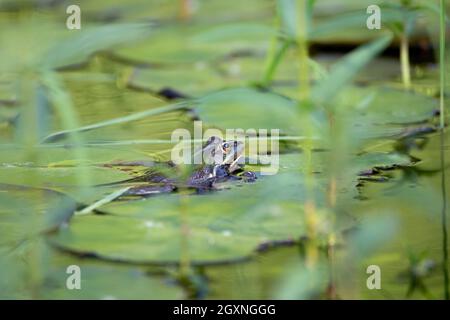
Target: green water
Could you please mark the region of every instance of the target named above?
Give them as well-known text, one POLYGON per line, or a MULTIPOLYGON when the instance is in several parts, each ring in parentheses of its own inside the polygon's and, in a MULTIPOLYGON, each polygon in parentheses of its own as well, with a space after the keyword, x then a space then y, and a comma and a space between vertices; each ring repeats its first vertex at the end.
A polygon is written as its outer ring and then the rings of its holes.
MULTIPOLYGON (((408 256, 410 252, 418 255, 424 252, 426 258, 436 263, 436 267, 423 279, 432 298, 441 298, 443 294, 443 277, 441 269, 442 254, 441 197, 441 175, 439 171, 439 136, 434 134, 427 137, 428 141, 422 151, 415 150, 411 153, 422 160, 412 169, 400 169, 384 172, 391 177, 388 182, 366 182, 355 194, 359 193, 362 199, 355 199, 346 211, 359 222, 366 219, 388 214, 396 218, 395 233, 373 250, 368 250, 363 259, 348 257, 348 246, 352 247, 351 237, 344 237, 344 244, 337 248, 334 269, 337 274, 336 287, 338 299, 405 299, 409 284, 409 278, 400 276, 410 267, 408 256), (366 267, 374 264, 380 266, 382 271, 382 290, 369 290, 366 286, 366 267), (430 170, 432 174, 420 174, 419 170, 430 170)), ((270 299, 285 275, 288 268, 301 264, 301 255, 298 247, 290 245, 273 248, 263 252, 253 254, 242 262, 206 267, 201 270, 207 280, 203 279, 199 296, 208 299, 270 299)), ((45 247, 44 251, 52 257, 47 263, 49 269, 61 274, 62 279, 64 266, 77 263, 82 268, 98 268, 97 272, 106 276, 107 285, 103 293, 102 289, 79 297, 106 298, 110 297, 123 298, 152 298, 146 291, 124 294, 120 286, 122 282, 137 281, 148 268, 127 266, 87 259, 74 258, 45 247), (123 281, 121 273, 125 273, 123 281)), ((137 111, 132 105, 121 104, 127 99, 125 94, 110 95, 109 83, 79 87, 80 99, 84 99, 78 105, 87 107, 79 109, 83 123, 90 123, 102 118, 104 114, 91 111, 91 104, 98 100, 105 104, 104 112, 117 114, 121 112, 125 114, 137 111)), ((156 123, 151 122, 132 127, 132 131, 128 130, 131 136, 145 135, 149 128, 158 132, 160 123, 159 118, 156 123)), ((156 278, 166 284, 160 288, 174 288, 174 280, 167 276, 166 271, 163 267, 156 278)), ((167 116, 165 121, 176 127, 179 123, 178 116, 167 116)), ((161 102, 144 94, 139 99, 157 104, 161 102)), ((426 297, 418 290, 410 297, 420 299, 426 297)), ((70 293, 64 292, 61 297, 73 297, 70 293)), ((155 298, 164 297, 163 293, 154 295, 155 298)), ((144 149, 153 152, 153 145, 144 149)), ((78 87, 73 94, 77 100, 78 87)), ((347 188, 357 189, 355 183, 347 188)), ((181 291, 174 295, 182 298, 181 291)), ((53 287, 51 282, 43 286, 53 287)), ((270 180, 270 176, 261 179, 270 180)), ((168 297, 174 297, 169 291, 168 297)))
MULTIPOLYGON (((399 58, 385 55, 372 59, 347 82, 333 76, 333 67, 342 63, 344 53, 329 51, 327 46, 348 46, 349 50, 384 36, 387 30, 377 33, 352 25, 336 30, 326 23, 332 18, 351 13, 365 19, 362 1, 317 1, 314 18, 313 51, 310 77, 317 105, 309 114, 297 111, 299 60, 295 46, 288 49, 269 86, 261 88, 273 35, 274 1, 201 1, 190 21, 180 21, 178 7, 165 1, 138 0, 127 2, 81 1, 86 23, 80 32, 61 28, 61 6, 43 7, 31 0, 16 8, 1 0, 0 39, 6 44, 0 54, 0 298, 172 299, 176 298, 227 299, 312 298, 363 299, 444 298, 442 207, 439 133, 411 134, 417 129, 436 129, 438 65, 429 60, 412 67, 413 89, 405 91, 400 80, 399 58), (282 129, 279 174, 259 177, 254 184, 229 184, 221 191, 197 195, 164 195, 136 201, 116 201, 99 205, 99 211, 75 216, 74 212, 108 197, 124 185, 91 186, 127 180, 148 168, 116 166, 118 162, 141 161, 165 162, 171 159, 171 135, 175 129, 194 130, 194 120, 203 120, 205 128, 231 128, 282 129), (318 259, 312 271, 305 269, 305 240, 309 233, 304 203, 316 203, 318 259), (76 265, 82 269, 82 290, 67 290, 67 266, 76 265), (370 264, 381 267, 381 289, 369 290, 366 284, 370 264), (77 132, 82 148, 63 131, 94 124, 98 127, 77 132), (120 25, 126 22, 149 22, 162 23, 148 29, 149 35, 135 25, 120 25), (328 102, 321 98, 335 82, 340 86, 328 102), (160 91, 170 89, 187 99, 171 100, 160 91), (330 185, 336 181, 336 204, 329 207, 330 185), (189 110, 159 111, 181 101, 189 110), (332 237, 336 243, 331 256, 325 245, 332 237), (363 178, 357 174, 375 168, 379 171, 363 178), (151 110, 158 114, 124 120, 151 110), (56 76, 58 85, 49 86, 49 75, 56 76), (114 125, 97 125, 112 119, 120 120, 114 125), (331 282, 336 296, 329 295, 331 282), (71 104, 74 113, 67 122, 71 104), (102 30, 104 22, 115 21, 102 30), (312 143, 312 155, 306 152, 312 143)), ((450 149, 447 129, 444 147, 447 181, 450 174, 450 149)), ((422 46, 424 27, 422 23, 410 40, 414 47, 422 46)), ((344 66, 350 74, 358 59, 344 66)), ((247 166, 251 170, 259 171, 261 165, 247 166)))
MULTIPOLYGON (((414 291, 411 298, 441 298, 443 294, 443 277, 441 269, 442 254, 441 197, 441 174, 439 170, 439 135, 433 134, 425 137, 427 142, 421 150, 412 150, 411 154, 421 161, 411 168, 383 171, 389 178, 387 182, 366 182, 358 189, 355 176, 351 182, 339 187, 343 197, 352 199, 343 211, 357 221, 349 229, 358 228, 358 224, 368 219, 389 215, 395 224, 393 233, 384 241, 378 241, 375 248, 368 248, 362 258, 349 255, 352 247, 352 237, 345 235, 336 249, 333 270, 336 276, 335 284, 338 298, 347 299, 400 299, 405 297, 408 290, 409 278, 402 275, 411 267, 408 258, 409 253, 420 254, 437 265, 422 280, 431 295, 426 296, 419 290, 414 291), (373 264, 380 266, 382 273, 382 290, 369 290, 366 286, 366 267, 373 264), (427 169, 433 174, 419 173, 427 169)), ((39 241, 40 256, 37 263, 41 265, 42 286, 36 293, 36 297, 134 298, 183 297, 186 289, 177 285, 171 274, 176 268, 160 268, 124 265, 88 258, 77 258, 60 252, 39 241), (74 293, 60 288, 65 276, 64 269, 68 264, 75 264, 88 271, 88 278, 97 279, 96 273, 106 278, 98 283, 88 279, 88 284, 94 289, 74 293), (144 287, 133 292, 124 292, 122 285, 148 277, 149 285, 157 292, 149 293, 144 287)), ((260 253, 253 253, 240 262, 214 265, 194 269, 200 274, 196 297, 210 299, 263 299, 272 298, 289 270, 300 268, 303 260, 298 246, 291 245, 272 248, 260 253)), ((85 79, 82 72, 67 72, 63 74, 78 111, 82 125, 93 123, 112 116, 122 116, 160 106, 165 102, 146 93, 140 93, 118 87, 111 73, 111 68, 117 72, 118 65, 99 57, 90 64, 90 77, 85 79)), ((129 140, 148 137, 160 139, 169 139, 171 131, 176 128, 191 128, 192 122, 185 113, 175 112, 138 121, 131 126, 126 124, 84 134, 84 140, 102 143, 101 137, 107 137, 106 141, 129 140)), ((162 161, 167 160, 169 144, 144 144, 136 146, 121 146, 88 148, 88 152, 94 154, 95 162, 129 159, 134 160, 149 157, 162 161)), ((48 177, 35 180, 37 175, 19 171, 22 183, 42 187, 49 187, 78 197, 78 193, 71 193, 70 183, 68 179, 56 180, 57 168, 47 173, 48 177)), ((104 172, 101 179, 97 172, 95 178, 110 181, 122 180, 126 175, 104 172)), ((2 182, 9 183, 10 172, 7 163, 3 163, 2 182)), ((26 290, 13 293, 17 297, 29 297, 26 290)), ((275 178, 268 176, 260 178, 257 184, 275 178)), ((93 195, 92 200, 97 199, 104 191, 93 195)), ((240 200, 238 196, 233 201, 238 207, 240 200)), ((323 292, 314 297, 326 298, 323 292)), ((54 158, 50 152, 49 157, 57 162, 58 156, 54 158)), ((446 146, 447 164, 450 155, 446 146)), ((21 246, 30 244, 26 242, 19 244, 19 252, 21 246)), ((68 156, 64 153, 61 160, 68 156)), ((148 199, 149 203, 157 199, 148 199)))
MULTIPOLYGON (((422 278, 430 295, 425 295, 417 288, 408 298, 419 299, 433 298, 440 299, 444 296, 442 265, 443 238, 441 220, 441 174, 438 170, 431 175, 423 174, 407 179, 401 169, 389 173, 393 176, 389 182, 377 183, 367 183, 360 192, 368 198, 356 202, 350 213, 359 221, 389 213, 396 217, 397 221, 395 234, 374 250, 368 250, 362 261, 347 256, 347 251, 352 242, 338 249, 336 253, 335 269, 337 274, 337 297, 343 299, 406 299, 411 280, 405 275, 411 266, 409 259, 410 253, 432 261, 437 265, 422 278), (381 269, 381 290, 369 290, 366 285, 366 281, 369 276, 365 270, 370 265, 378 265, 381 269)), ((286 271, 286 267, 295 264, 300 265, 300 255, 297 247, 275 249, 257 255, 249 262, 237 265, 212 268, 207 273, 211 278, 211 298, 219 299, 225 297, 237 299, 269 299, 286 271)), ((415 153, 420 155, 423 160, 416 168, 426 170, 439 169, 439 135, 433 135, 424 150, 415 153)), ((447 158, 447 176, 449 171, 447 158)))

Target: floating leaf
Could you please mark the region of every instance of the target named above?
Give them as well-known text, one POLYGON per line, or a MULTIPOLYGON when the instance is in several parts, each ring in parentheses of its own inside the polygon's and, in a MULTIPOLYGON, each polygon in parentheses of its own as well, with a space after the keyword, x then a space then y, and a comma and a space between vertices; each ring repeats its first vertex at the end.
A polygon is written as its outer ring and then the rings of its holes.
POLYGON ((46 189, 34 188, 5 184, 0 184, 0 200, 2 204, 0 208, 0 249, 8 251, 12 250, 22 242, 34 237, 38 235, 42 232, 54 229, 62 223, 68 221, 75 209, 76 204, 73 199, 61 193, 46 189))
MULTIPOLYGON (((148 263, 178 263, 185 249, 193 263, 204 264, 232 261, 251 255, 259 245, 289 239, 295 240, 304 235, 305 230, 303 210, 305 195, 302 176, 297 173, 302 161, 302 155, 298 154, 282 155, 279 173, 274 176, 263 176, 254 183, 204 195, 192 196, 185 200, 184 209, 180 208, 180 196, 176 195, 161 196, 142 201, 114 202, 105 205, 100 209, 108 215, 98 215, 76 216, 67 229, 61 229, 58 234, 49 238, 57 247, 82 254, 89 253, 106 260, 148 263), (182 225, 180 217, 180 210, 186 210, 188 235, 181 233, 182 225), (187 243, 187 248, 182 247, 182 243, 187 243)), ((315 192, 316 204, 325 203, 327 179, 321 174, 323 164, 326 159, 322 153, 314 153, 315 172, 317 176, 315 192)), ((385 166, 400 161, 401 157, 377 155, 378 157, 362 156, 355 167, 369 169, 373 166, 385 166)), ((338 181, 337 188, 342 197, 345 192, 351 197, 355 194, 350 190, 356 190, 356 176, 351 180, 338 181)), ((353 221, 341 215, 340 227, 346 229, 353 221)), ((319 224, 324 224, 322 229, 326 230, 327 218, 319 212, 319 224)))
POLYGON ((122 268, 115 266, 98 266, 81 263, 77 260, 76 265, 80 267, 81 279, 81 290, 67 290, 66 283, 68 275, 65 271, 68 264, 57 269, 46 279, 46 284, 42 291, 42 298, 47 299, 94 299, 109 300, 140 299, 180 299, 184 297, 182 290, 174 285, 174 283, 170 284, 162 279, 148 274, 144 271, 137 268, 122 268), (125 288, 133 288, 133 290, 125 290, 125 288), (110 276, 114 273, 114 277, 110 276))
MULTIPOLYGON (((276 198, 268 199, 269 187, 267 182, 256 185, 247 185, 237 189, 201 196, 190 197, 187 207, 189 235, 185 240, 181 230, 182 226, 179 214, 179 196, 162 196, 143 201, 124 203, 114 203, 104 206, 102 210, 112 214, 100 216, 93 215, 79 216, 73 219, 69 228, 62 230, 50 240, 59 247, 80 253, 89 252, 103 259, 149 263, 177 263, 184 251, 183 241, 188 244, 188 254, 195 263, 204 264, 231 261, 248 256, 262 243, 286 239, 297 239, 305 230, 301 205, 294 197, 301 194, 297 186, 288 194, 281 194, 276 198), (242 201, 238 203, 234 201, 238 195, 242 201), (249 196, 243 197, 247 192, 249 196)), ((283 183, 289 184, 285 175, 276 181, 271 181, 271 185, 283 183)))
POLYGON ((132 42, 147 36, 151 30, 151 26, 147 24, 117 24, 115 25, 108 25, 99 27, 84 29, 78 32, 72 37, 59 43, 46 54, 43 58, 42 65, 51 68, 55 68, 78 63, 84 61, 91 55, 96 52, 132 42))
POLYGON ((265 40, 277 32, 271 27, 263 24, 249 23, 233 23, 212 28, 204 32, 198 34, 192 37, 192 41, 200 43, 205 42, 220 42, 234 40, 238 39, 239 40, 252 39, 250 40, 258 39, 265 40))
POLYGON ((135 69, 135 70, 129 80, 129 84, 136 88, 145 89, 155 93, 161 92, 166 89, 170 89, 182 95, 193 97, 212 91, 219 87, 223 86, 224 82, 216 71, 215 73, 209 66, 205 65, 206 66, 193 66, 170 68, 157 68, 135 69))

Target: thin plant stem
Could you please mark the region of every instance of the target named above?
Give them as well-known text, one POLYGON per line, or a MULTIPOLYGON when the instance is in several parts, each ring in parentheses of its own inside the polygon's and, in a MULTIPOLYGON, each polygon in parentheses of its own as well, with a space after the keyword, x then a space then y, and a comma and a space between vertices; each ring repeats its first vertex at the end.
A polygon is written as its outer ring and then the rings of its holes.
POLYGON ((180 0, 179 3, 179 16, 180 20, 184 21, 188 21, 191 19, 193 11, 193 5, 194 7, 193 0, 180 0))
POLYGON ((182 194, 180 196, 180 203, 179 207, 180 211, 180 221, 181 219, 180 228, 181 237, 180 238, 181 242, 180 246, 181 248, 180 253, 181 251, 180 262, 180 273, 181 277, 186 278, 190 275, 190 268, 191 262, 190 264, 189 245, 189 236, 188 211, 188 200, 186 195, 182 194))
MULTIPOLYGON (((310 93, 308 55, 307 24, 308 15, 307 4, 307 0, 299 0, 299 13, 297 25, 298 47, 298 56, 299 70, 298 79, 299 101, 299 111, 303 120, 301 124, 307 136, 311 138, 314 134, 310 119, 311 115, 312 107, 310 100, 310 93)), ((305 161, 303 170, 305 178, 306 198, 304 209, 308 240, 305 245, 306 257, 306 267, 312 269, 316 264, 318 260, 317 232, 317 224, 318 220, 315 200, 314 195, 314 183, 312 153, 313 147, 313 143, 312 139, 308 139, 304 145, 304 149, 305 161)))
MULTIPOLYGON (((179 200, 179 204, 180 234, 180 258, 179 275, 179 279, 187 291, 188 295, 191 296, 193 295, 193 291, 190 274, 192 274, 190 252, 190 242, 189 213, 188 208, 189 204, 189 200, 185 190, 181 190, 179 200)), ((182 174, 187 178, 191 174, 190 169, 183 165, 182 170, 182 174)))
MULTIPOLYGON (((269 50, 266 58, 263 78, 261 84, 264 86, 269 86, 271 83, 278 67, 290 46, 295 42, 291 39, 279 39, 279 35, 276 31, 272 36, 270 42, 269 50)), ((279 9, 277 9, 275 17, 273 22, 274 30, 278 30, 280 27, 280 18, 279 9)))
POLYGON ((335 247, 336 243, 336 236, 334 232, 331 232, 329 236, 328 235, 327 252, 328 260, 330 271, 330 278, 327 293, 328 298, 332 300, 336 300, 337 299, 336 270, 336 265, 335 267, 336 261, 335 247))
MULTIPOLYGON (((22 106, 23 122, 20 126, 21 131, 20 138, 21 142, 24 146, 26 151, 24 156, 24 160, 29 162, 34 163, 38 160, 39 154, 36 149, 38 130, 38 115, 37 104, 34 98, 37 86, 35 74, 26 74, 21 84, 20 96, 22 97, 24 105, 22 106)), ((42 258, 37 244, 39 240, 31 240, 27 248, 26 260, 27 270, 27 284, 32 299, 38 299, 39 297, 42 280, 41 266, 42 258)), ((28 210, 31 214, 30 220, 33 230, 39 226, 42 222, 42 217, 33 210, 28 210)), ((36 178, 36 172, 30 172, 30 179, 36 178)), ((41 193, 39 193, 40 201, 46 201, 41 193)))
POLYGON ((308 24, 308 7, 307 0, 300 0, 299 10, 298 29, 298 47, 299 69, 299 96, 300 100, 308 100, 310 96, 310 78, 308 60, 309 60, 308 45, 308 40, 307 38, 308 32, 307 28, 308 24))
MULTIPOLYGON (((265 64, 264 73, 262 81, 262 85, 267 86, 270 82, 271 78, 271 74, 273 74, 273 71, 269 71, 273 69, 274 62, 276 57, 278 42, 278 37, 277 33, 274 33, 271 38, 270 40, 270 44, 267 52, 265 64)), ((278 10, 274 17, 273 26, 276 31, 279 27, 279 21, 278 10)))
POLYGON ((440 7, 441 5, 440 12, 440 128, 444 130, 445 124, 445 86, 446 82, 445 67, 446 37, 445 6, 445 0, 440 0, 440 7))
MULTIPOLYGON (((58 114, 60 115, 63 126, 69 134, 69 139, 74 146, 73 153, 76 159, 81 160, 89 160, 89 153, 83 145, 83 140, 78 131, 71 131, 74 129, 79 127, 78 115, 73 105, 70 97, 62 85, 62 83, 56 73, 51 71, 43 72, 42 79, 43 83, 45 84, 49 92, 49 96, 58 114)), ((78 185, 82 190, 83 192, 87 192, 86 187, 92 185, 92 182, 89 168, 85 166, 78 167, 80 175, 77 175, 78 185)))
POLYGON ((328 204, 329 210, 334 213, 330 218, 331 222, 332 228, 327 240, 327 255, 329 266, 330 274, 330 278, 327 293, 329 299, 335 300, 337 297, 336 274, 336 262, 335 255, 336 235, 334 231, 335 220, 336 218, 334 214, 335 210, 337 198, 337 180, 334 171, 330 178, 328 188, 328 204))
MULTIPOLYGON (((330 177, 328 182, 327 195, 327 199, 328 209, 333 213, 330 217, 332 228, 327 240, 327 255, 330 273, 330 278, 327 293, 328 300, 329 299, 335 300, 337 298, 336 279, 335 254, 336 235, 334 231, 335 219, 336 221, 335 213, 335 209, 337 201, 337 172, 339 172, 336 164, 339 161, 336 161, 337 154, 342 149, 338 147, 331 153, 330 166, 330 177)), ((332 112, 329 115, 329 125, 332 138, 337 136, 335 118, 332 112)), ((335 146, 338 146, 336 142, 335 146)))
POLYGON ((445 21, 445 0, 441 0, 440 3, 440 154, 441 176, 442 206, 441 219, 443 239, 442 247, 443 253, 443 259, 442 264, 444 280, 444 297, 446 300, 450 300, 449 283, 448 256, 448 243, 447 220, 446 213, 447 209, 446 188, 445 155, 444 149, 445 143, 445 98, 444 94, 446 78, 445 75, 445 42, 446 38, 445 33, 446 26, 445 21))
POLYGON ((410 89, 411 85, 411 73, 410 68, 409 47, 409 40, 406 31, 403 31, 401 35, 400 42, 400 53, 401 65, 402 81, 405 89, 410 89))
POLYGON ((448 256, 448 243, 447 220, 446 213, 447 209, 446 190, 446 182, 445 163, 444 142, 445 144, 444 130, 441 130, 440 137, 440 150, 441 148, 440 157, 440 161, 442 173, 441 174, 441 182, 442 200, 443 198, 442 207, 441 217, 442 233, 443 261, 442 263, 444 279, 444 297, 447 301, 450 299, 449 286, 449 274, 448 265, 449 261, 448 256))
POLYGON ((280 46, 275 52, 267 67, 264 75, 263 84, 265 86, 269 86, 271 83, 275 74, 275 73, 287 50, 291 45, 292 41, 285 40, 284 41, 280 46))

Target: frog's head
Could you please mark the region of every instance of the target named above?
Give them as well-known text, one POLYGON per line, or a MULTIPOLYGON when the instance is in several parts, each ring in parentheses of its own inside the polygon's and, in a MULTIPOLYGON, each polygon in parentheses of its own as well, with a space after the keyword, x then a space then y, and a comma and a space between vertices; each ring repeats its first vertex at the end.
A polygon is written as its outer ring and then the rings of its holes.
POLYGON ((236 163, 239 158, 241 157, 244 150, 244 143, 240 141, 235 140, 231 140, 225 141, 220 138, 216 136, 211 136, 205 144, 202 149, 205 163, 220 165, 236 163))
POLYGON ((223 160, 222 164, 231 164, 235 162, 242 156, 244 149, 244 143, 240 141, 235 140, 232 140, 228 141, 223 141, 221 145, 222 150, 223 154, 223 160))

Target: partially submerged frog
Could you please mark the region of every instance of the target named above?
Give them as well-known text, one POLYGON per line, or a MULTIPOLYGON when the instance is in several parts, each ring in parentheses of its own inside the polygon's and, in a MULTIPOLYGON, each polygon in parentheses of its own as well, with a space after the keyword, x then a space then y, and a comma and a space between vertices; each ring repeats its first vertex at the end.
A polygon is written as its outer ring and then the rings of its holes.
MULTIPOLYGON (((125 181, 129 183, 140 182, 140 185, 132 187, 122 195, 125 196, 139 196, 144 197, 162 193, 167 193, 175 191, 180 188, 189 188, 194 189, 198 192, 202 192, 217 189, 218 184, 235 180, 247 182, 252 182, 257 179, 256 174, 250 171, 244 171, 243 157, 244 143, 235 140, 225 141, 218 137, 212 135, 198 152, 203 154, 204 164, 194 169, 186 181, 177 181, 177 179, 171 178, 158 171, 153 168, 140 177, 125 181)), ((174 169, 178 168, 171 162, 166 164, 169 168, 174 169)))

